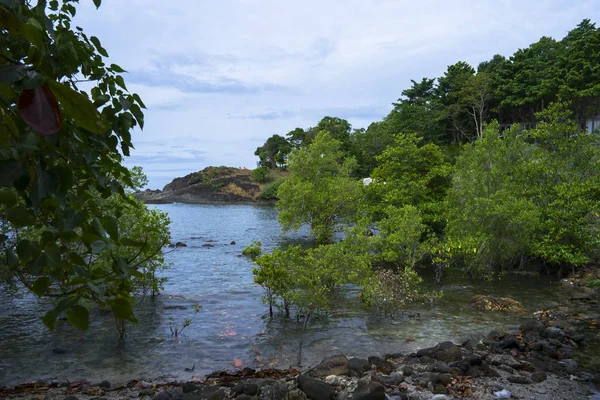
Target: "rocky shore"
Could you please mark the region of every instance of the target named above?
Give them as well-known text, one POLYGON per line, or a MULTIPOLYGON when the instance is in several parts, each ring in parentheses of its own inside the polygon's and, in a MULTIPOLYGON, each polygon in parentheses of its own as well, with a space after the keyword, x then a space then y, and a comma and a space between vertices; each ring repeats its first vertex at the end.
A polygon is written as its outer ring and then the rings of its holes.
POLYGON ((134 194, 136 198, 148 204, 180 203, 199 204, 253 204, 259 202, 258 197, 262 190, 263 186, 251 180, 251 170, 228 167, 221 167, 208 167, 203 170, 175 179, 161 190, 152 190, 148 189, 134 194))
POLYGON ((247 368, 234 372, 217 372, 190 382, 173 382, 136 380, 120 384, 106 381, 94 384, 85 381, 73 382, 38 382, 0 389, 0 397, 45 400, 95 400, 136 398, 158 400, 280 400, 332 400, 384 400, 388 399, 437 400, 462 398, 491 400, 500 398, 542 400, 567 400, 600 399, 596 391, 597 376, 592 372, 583 370, 573 358, 577 351, 586 351, 586 337, 582 332, 594 322, 581 315, 568 315, 562 311, 544 311, 518 328, 500 332, 492 332, 486 337, 468 340, 460 344, 446 342, 408 354, 390 354, 359 359, 338 355, 324 359, 321 363, 303 371, 293 368, 285 370, 254 370, 247 368))

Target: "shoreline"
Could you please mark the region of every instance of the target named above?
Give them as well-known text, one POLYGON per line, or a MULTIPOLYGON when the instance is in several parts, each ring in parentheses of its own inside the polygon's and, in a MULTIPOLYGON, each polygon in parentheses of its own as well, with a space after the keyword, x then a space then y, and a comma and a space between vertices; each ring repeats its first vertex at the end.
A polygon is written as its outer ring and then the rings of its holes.
POLYGON ((137 398, 159 400, 277 399, 300 400, 308 398, 317 400, 338 399, 407 399, 416 400, 454 398, 491 399, 501 398, 493 394, 507 390, 513 395, 509 398, 532 400, 587 399, 597 393, 598 375, 582 369, 573 358, 575 352, 585 349, 586 338, 583 333, 585 325, 578 315, 569 315, 562 311, 543 311, 514 330, 509 329, 504 332, 492 332, 478 340, 472 339, 460 344, 446 342, 408 354, 390 354, 359 359, 338 355, 326 358, 321 363, 303 370, 290 367, 286 370, 274 369, 255 370, 246 368, 233 372, 220 371, 189 381, 169 381, 159 377, 152 381, 134 380, 118 384, 107 382, 91 383, 84 380, 75 382, 35 382, 0 388, 0 397, 17 398, 88 400, 137 398))

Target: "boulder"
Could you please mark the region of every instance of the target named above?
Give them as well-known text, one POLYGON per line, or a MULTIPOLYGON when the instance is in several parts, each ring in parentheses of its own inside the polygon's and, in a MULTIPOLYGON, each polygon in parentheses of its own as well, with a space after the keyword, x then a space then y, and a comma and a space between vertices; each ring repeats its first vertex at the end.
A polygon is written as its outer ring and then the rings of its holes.
POLYGON ((507 298, 498 298, 490 296, 480 295, 476 295, 471 298, 472 307, 480 311, 493 311, 516 312, 521 312, 525 310, 523 306, 517 301, 513 299, 507 298))
POLYGON ((540 371, 532 373, 531 378, 532 381, 536 383, 539 383, 544 381, 548 378, 547 377, 546 373, 542 371, 540 371))
POLYGON ((318 380, 307 375, 301 374, 298 378, 298 386, 300 390, 305 393, 308 398, 314 400, 332 400, 335 395, 335 391, 333 387, 325 382, 318 380))
POLYGON ((386 400, 385 388, 382 384, 370 380, 369 378, 358 380, 358 385, 353 395, 352 396, 352 400, 386 400))
POLYGON ((561 343, 563 339, 565 335, 563 331, 559 328, 555 327, 546 327, 542 333, 542 337, 550 339, 554 339, 560 341, 561 343))
POLYGON ((324 359, 317 365, 311 370, 310 375, 314 377, 324 377, 332 375, 350 375, 351 371, 349 365, 349 361, 345 355, 335 355, 324 359))
POLYGON ((365 359, 355 358, 350 358, 348 361, 348 366, 351 372, 359 376, 371 369, 370 366, 369 361, 365 359))
POLYGON ((188 245, 183 242, 176 242, 175 245, 175 247, 179 248, 182 247, 188 247, 186 246, 188 245))
POLYGON ((368 359, 369 364, 370 364, 376 367, 377 371, 378 371, 384 374, 389 375, 394 369, 394 365, 390 362, 379 357, 375 356, 370 356, 368 359))
POLYGON ((462 360, 463 357, 462 353, 462 349, 458 346, 454 346, 449 348, 439 351, 434 354, 434 359, 447 363, 449 363, 462 360))

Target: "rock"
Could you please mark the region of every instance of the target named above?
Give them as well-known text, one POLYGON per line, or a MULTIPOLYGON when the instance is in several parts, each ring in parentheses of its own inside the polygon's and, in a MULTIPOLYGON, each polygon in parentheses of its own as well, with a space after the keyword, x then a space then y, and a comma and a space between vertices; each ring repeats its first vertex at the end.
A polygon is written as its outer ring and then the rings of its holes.
POLYGON ((489 363, 496 366, 505 365, 515 369, 519 369, 521 367, 521 363, 513 357, 508 355, 503 355, 489 354, 486 359, 489 363))
POLYGON ((325 382, 333 386, 337 386, 340 382, 341 380, 338 376, 334 375, 330 375, 325 378, 325 382))
POLYGON ((236 245, 236 241, 231 241, 230 245, 236 245))
POLYGON ((481 365, 483 361, 481 356, 477 355, 478 354, 474 354, 467 357, 466 360, 471 366, 476 366, 481 365))
POLYGON ((368 360, 357 358, 350 358, 348 361, 348 366, 351 372, 353 372, 359 376, 371 369, 370 368, 370 365, 368 360))
POLYGON ((334 398, 335 394, 334 388, 330 385, 322 381, 313 378, 303 374, 298 377, 298 387, 305 393, 307 397, 313 400, 329 400, 334 398))
POLYGON ((253 383, 249 383, 244 386, 243 393, 250 396, 254 396, 258 394, 259 392, 259 386, 253 383))
POLYGON ((439 351, 448 349, 457 346, 453 343, 448 341, 446 342, 442 342, 437 345, 433 347, 418 350, 416 354, 416 357, 422 357, 426 356, 430 357, 432 356, 439 351))
POLYGON ((187 382, 189 383, 184 383, 182 390, 183 393, 188 393, 195 392, 197 389, 198 391, 198 386, 192 383, 187 382))
POLYGON ((173 394, 169 391, 164 391, 157 393, 153 398, 153 400, 168 400, 172 398, 173 396, 173 394))
POLYGON ((447 392, 445 386, 440 383, 433 385, 433 389, 432 393, 437 394, 446 394, 447 392))
MULTIPOLYGON (((151 388, 145 388, 140 391, 139 394, 140 397, 147 396, 151 397, 154 396, 155 392, 155 390, 151 388)), ((70 399, 66 398, 65 400, 76 400, 74 399, 70 399)))
POLYGON ((94 386, 96 386, 101 388, 108 389, 111 387, 111 383, 109 381, 105 380, 104 380, 99 383, 94 386))
POLYGON ((532 381, 536 383, 539 383, 545 381, 547 378, 547 376, 545 372, 540 371, 532 373, 531 378, 532 381))
POLYGON ((210 243, 206 243, 204 244, 200 247, 207 248, 212 248, 216 246, 210 243))
POLYGON ((435 365, 434 366, 433 370, 434 372, 445 373, 449 373, 451 372, 451 368, 445 363, 439 363, 435 365))
POLYGON ((519 328, 522 332, 522 333, 531 332, 535 332, 539 333, 543 332, 544 328, 543 324, 540 321, 536 320, 529 320, 521 325, 519 328))
POLYGON ((304 392, 299 389, 295 389, 285 394, 284 400, 305 400, 308 398, 307 397, 304 392))
POLYGON ((512 375, 507 378, 508 381, 512 383, 521 384, 530 384, 532 383, 531 379, 525 376, 521 375, 512 375))
POLYGON ((260 392, 259 397, 262 400, 279 400, 284 399, 289 390, 287 384, 281 381, 278 381, 271 384, 261 386, 259 392, 260 392))
POLYGON ((368 379, 362 379, 358 381, 358 385, 353 395, 352 396, 352 400, 386 400, 385 388, 383 385, 377 382, 371 381, 367 378, 368 379))
POLYGON ((451 375, 445 374, 443 374, 439 376, 439 381, 442 385, 446 386, 452 383, 453 378, 451 375))
POLYGON ((249 395, 243 394, 236 396, 236 400, 253 400, 254 398, 254 397, 249 395))
POLYGON ((179 248, 180 247, 187 247, 187 244, 186 244, 182 242, 176 242, 175 247, 179 248))
POLYGON ((559 328, 555 327, 547 327, 542 333, 542 337, 548 338, 549 339, 553 339, 561 341, 563 340, 565 335, 563 331, 559 328))
POLYGON ((516 312, 520 312, 525 310, 523 306, 517 301, 509 298, 498 298, 490 296, 476 295, 471 298, 472 303, 472 307, 480 311, 493 311, 516 312))
POLYGON ((311 370, 310 375, 316 377, 324 377, 332 375, 350 375, 349 361, 345 355, 336 355, 323 359, 320 363, 311 370))
POLYGON ((394 367, 392 363, 381 358, 376 356, 370 356, 368 359, 369 364, 375 366, 377 370, 384 374, 389 375, 394 369, 394 367))
POLYGON ((75 396, 71 396, 73 395, 69 396, 68 396, 63 399, 65 400, 80 400, 75 396))
MULTIPOLYGON (((237 397, 239 395, 244 393, 244 389, 246 385, 245 383, 240 383, 238 384, 232 388, 231 388, 230 392, 233 397, 237 397)), ((184 393, 186 393, 186 385, 184 385, 183 390, 184 393)))
POLYGON ((463 357, 461 348, 457 346, 452 347, 439 351, 434 354, 434 359, 448 363, 462 360, 463 357))
POLYGON ((566 360, 559 361, 559 365, 565 369, 569 374, 573 374, 577 371, 578 367, 578 365, 576 361, 571 359, 564 359, 566 360))
POLYGON ((225 400, 227 397, 227 393, 226 389, 222 388, 220 388, 214 393, 208 397, 208 400, 225 400))
POLYGON ((401 371, 403 375, 407 377, 413 375, 414 373, 414 371, 412 367, 408 365, 402 365, 399 370, 401 371))

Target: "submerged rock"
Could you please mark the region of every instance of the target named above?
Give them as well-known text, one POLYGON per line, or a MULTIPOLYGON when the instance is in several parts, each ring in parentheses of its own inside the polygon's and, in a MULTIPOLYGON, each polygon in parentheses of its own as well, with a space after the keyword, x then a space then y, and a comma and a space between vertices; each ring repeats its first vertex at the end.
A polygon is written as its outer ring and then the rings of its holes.
POLYGON ((477 295, 472 297, 472 307, 480 311, 494 311, 517 312, 525 311, 524 307, 517 301, 513 299, 507 298, 498 298, 490 296, 481 295, 477 295))
POLYGON ((345 355, 334 355, 334 356, 326 358, 322 361, 310 371, 310 375, 316 377, 324 377, 332 375, 350 375, 349 361, 345 355))

